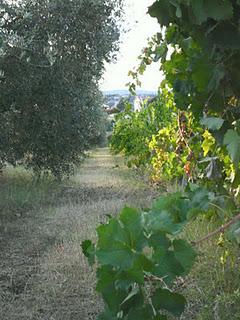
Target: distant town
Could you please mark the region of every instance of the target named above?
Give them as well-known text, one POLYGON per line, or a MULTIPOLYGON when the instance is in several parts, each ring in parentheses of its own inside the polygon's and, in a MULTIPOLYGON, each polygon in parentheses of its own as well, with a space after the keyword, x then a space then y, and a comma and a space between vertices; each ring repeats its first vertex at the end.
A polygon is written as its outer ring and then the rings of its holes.
POLYGON ((153 91, 138 90, 136 93, 136 96, 131 95, 129 91, 127 90, 113 90, 111 91, 104 91, 103 94, 105 98, 104 109, 109 113, 113 113, 115 109, 116 111, 118 108, 119 104, 121 100, 125 99, 129 101, 132 105, 134 110, 136 111, 140 109, 142 101, 146 99, 151 99, 155 97, 157 93, 153 91))

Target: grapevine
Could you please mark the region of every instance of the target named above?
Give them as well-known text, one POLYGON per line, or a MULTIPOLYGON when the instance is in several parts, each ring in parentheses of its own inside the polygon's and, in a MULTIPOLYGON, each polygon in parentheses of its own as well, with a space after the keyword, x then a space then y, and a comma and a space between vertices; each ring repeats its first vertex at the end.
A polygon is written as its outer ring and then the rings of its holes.
MULTIPOLYGON (((153 109, 160 110, 164 115, 169 109, 166 96, 171 103, 171 112, 175 117, 167 117, 168 121, 157 118, 158 123, 140 143, 144 147, 145 153, 143 164, 151 167, 152 176, 160 180, 164 178, 170 181, 185 175, 188 181, 185 191, 180 193, 168 194, 157 201, 150 210, 140 211, 126 207, 117 217, 97 229, 98 241, 96 245, 88 241, 83 243, 83 250, 91 263, 96 260, 98 267, 98 282, 97 289, 102 295, 106 307, 99 319, 163 319, 168 319, 169 313, 177 317, 182 314, 187 303, 184 297, 175 290, 177 278, 188 275, 197 257, 196 248, 203 242, 219 234, 223 237, 224 232, 232 244, 240 243, 239 193, 240 189, 240 53, 240 0, 189 1, 183 0, 156 0, 149 9, 149 14, 158 20, 162 31, 150 39, 147 47, 142 51, 139 66, 128 74, 133 78, 128 87, 133 94, 140 83, 139 76, 143 74, 150 63, 159 62, 165 78, 160 86, 158 102, 153 109), (183 239, 182 233, 185 226, 191 221, 202 215, 220 217, 219 222, 222 226, 200 239, 189 243, 183 239)), ((112 146, 115 151, 122 152, 128 157, 138 158, 135 140, 130 138, 139 137, 139 126, 128 126, 128 131, 124 131, 124 140, 121 128, 125 128, 137 118, 133 113, 130 118, 122 114, 114 132, 112 146), (130 128, 136 130, 134 137, 130 128)), ((142 124, 147 128, 144 111, 140 111, 142 124)))

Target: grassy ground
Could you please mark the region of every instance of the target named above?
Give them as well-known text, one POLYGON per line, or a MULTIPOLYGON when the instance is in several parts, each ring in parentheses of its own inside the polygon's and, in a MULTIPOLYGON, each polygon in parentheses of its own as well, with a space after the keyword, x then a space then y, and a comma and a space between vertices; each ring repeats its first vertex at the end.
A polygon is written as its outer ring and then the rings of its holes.
MULTIPOLYGON (((197 248, 199 255, 196 263, 190 275, 186 280, 183 286, 182 290, 186 297, 189 304, 185 313, 182 317, 183 320, 240 320, 240 255, 239 246, 235 246, 226 240, 220 241, 220 235, 202 243, 197 248)), ((190 241, 200 239, 218 227, 213 225, 215 223, 199 219, 187 227, 186 232, 187 237, 190 241)))
MULTIPOLYGON (((107 149, 100 149, 93 153, 76 175, 68 181, 58 183, 46 178, 38 181, 33 178, 31 174, 21 169, 15 169, 9 168, 0 178, 0 320, 89 320, 96 319, 96 315, 102 307, 101 302, 94 292, 95 283, 94 272, 90 270, 86 261, 81 252, 80 244, 83 239, 95 239, 95 227, 106 220, 106 214, 117 214, 124 205, 133 205, 139 207, 147 207, 158 194, 136 176, 124 166, 121 157, 113 157, 109 154, 107 149)), ((235 254, 229 257, 224 265, 220 261, 221 257, 228 248, 217 246, 217 238, 201 245, 198 261, 190 276, 183 282, 180 290, 186 294, 189 305, 181 320, 240 320, 240 259, 232 257, 237 257, 237 247, 235 254)), ((189 240, 195 240, 200 238, 209 231, 212 226, 208 222, 199 220, 187 228, 186 233, 189 240)))
POLYGON ((0 320, 26 320, 30 319, 63 320, 86 320, 95 319, 101 304, 94 291, 95 283, 94 276, 81 252, 80 243, 87 238, 95 239, 95 227, 106 219, 106 214, 115 214, 125 205, 145 206, 151 202, 155 194, 142 181, 136 180, 123 164, 121 158, 110 156, 106 149, 101 149, 94 153, 72 179, 58 184, 50 179, 35 181, 31 175, 22 169, 8 169, 0 179, 0 320))

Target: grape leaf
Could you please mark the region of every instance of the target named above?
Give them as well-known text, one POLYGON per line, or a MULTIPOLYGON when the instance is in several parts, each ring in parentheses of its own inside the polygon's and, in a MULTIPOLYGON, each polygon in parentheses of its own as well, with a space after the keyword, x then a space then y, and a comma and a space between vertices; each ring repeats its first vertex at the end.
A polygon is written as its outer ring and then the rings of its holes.
POLYGON ((120 306, 122 302, 123 302, 127 295, 127 292, 124 290, 115 288, 114 284, 111 284, 103 290, 101 292, 103 298, 109 310, 115 314, 117 314, 120 310, 120 306))
POLYGON ((205 0, 192 0, 191 3, 192 8, 196 21, 197 24, 200 24, 207 20, 206 11, 205 13, 203 2, 205 0))
POLYGON ((208 18, 212 18, 218 21, 232 18, 233 14, 233 8, 232 3, 228 0, 214 0, 208 1, 210 0, 204 0, 204 7, 207 17, 208 18))
POLYGON ((232 17, 233 15, 233 8, 231 2, 228 0, 210 0, 212 1, 206 0, 192 0, 191 3, 192 8, 194 13, 197 24, 201 24, 206 21, 209 17, 218 21, 228 19, 232 17))
POLYGON ((224 122, 224 120, 220 118, 214 117, 205 117, 207 118, 202 118, 200 122, 201 124, 211 130, 220 130, 224 122))
POLYGON ((117 219, 110 219, 107 224, 103 225, 101 225, 97 228, 98 238, 98 244, 97 244, 99 248, 108 248, 110 244, 111 246, 111 241, 119 241, 125 243, 129 242, 128 241, 128 236, 125 231, 123 227, 122 227, 117 219))
POLYGON ((121 305, 122 305, 128 302, 133 298, 139 294, 139 287, 137 286, 133 288, 127 296, 122 302, 121 305))
POLYGON ((100 263, 104 265, 109 265, 117 267, 123 270, 128 269, 132 267, 135 256, 134 252, 131 249, 129 245, 129 239, 128 235, 116 219, 111 219, 108 224, 99 226, 97 229, 98 237, 98 248, 96 254, 100 263))
POLYGON ((141 307, 135 308, 131 310, 130 311, 128 315, 127 320, 149 320, 153 319, 153 311, 151 306, 149 305, 144 306, 146 307, 141 307))
POLYGON ((131 248, 141 250, 142 246, 144 245, 145 239, 143 234, 142 221, 142 217, 141 213, 137 210, 132 208, 127 208, 127 207, 122 210, 122 211, 120 215, 120 221, 122 222, 124 229, 128 236, 128 242, 131 247, 131 248))
POLYGON ((102 291, 114 282, 116 277, 116 273, 111 266, 107 265, 106 267, 105 265, 100 268, 98 268, 97 273, 98 280, 96 288, 97 291, 100 292, 102 291))
POLYGON ((155 256, 157 265, 155 267, 153 271, 153 274, 159 277, 163 277, 165 282, 169 283, 177 277, 182 275, 186 272, 185 271, 183 267, 179 261, 176 258, 173 252, 172 251, 168 251, 164 254, 156 252, 155 251, 155 256))
POLYGON ((238 243, 239 245, 240 243, 240 221, 237 222, 230 227, 228 233, 227 231, 227 236, 230 241, 234 241, 238 243))
POLYGON ((117 315, 114 314, 108 310, 102 313, 98 316, 97 320, 118 320, 118 319, 117 315))
POLYGON ((234 130, 230 129, 231 130, 228 130, 224 137, 224 143, 227 147, 227 149, 232 160, 235 166, 237 168, 240 160, 240 137, 238 133, 234 130))
POLYGON ((100 249, 97 250, 96 254, 100 263, 103 265, 110 265, 120 269, 121 270, 126 270, 132 267, 135 257, 135 253, 125 244, 120 242, 114 241, 109 245, 109 247, 108 248, 100 249))
POLYGON ((224 48, 225 49, 238 49, 239 51, 240 45, 240 36, 239 29, 235 25, 230 22, 227 21, 218 25, 208 36, 209 41, 213 44, 211 45, 216 45, 224 48))
POLYGON ((152 302, 155 309, 157 310, 162 309, 167 311, 171 313, 176 316, 180 316, 183 312, 185 308, 186 302, 185 298, 181 295, 177 293, 174 293, 166 289, 161 289, 160 287, 154 294, 152 298, 152 302))
POLYGON ((132 289, 127 295, 126 297, 121 304, 121 310, 126 314, 132 309, 143 305, 144 303, 144 298, 142 293, 138 286, 136 286, 132 288, 132 289))
POLYGON ((181 264, 187 273, 190 271, 195 261, 197 255, 194 249, 193 248, 187 241, 183 240, 174 240, 173 243, 174 250, 174 254, 176 258, 181 264))
POLYGON ((212 72, 212 76, 211 79, 208 84, 208 92, 210 92, 214 90, 218 90, 221 82, 224 78, 226 74, 226 72, 225 68, 223 64, 218 64, 214 69, 212 72))
POLYGON ((209 209, 210 204, 213 200, 214 199, 214 195, 213 193, 208 191, 206 188, 202 187, 197 187, 197 188, 188 192, 188 196, 190 201, 190 208, 187 214, 188 218, 189 219, 190 219, 197 216, 199 213, 208 211, 209 209))
POLYGON ((160 212, 152 211, 145 215, 146 228, 150 231, 151 230, 154 232, 160 231, 165 233, 174 234, 179 232, 183 227, 185 223, 177 223, 168 211, 165 210, 160 212))
POLYGON ((123 286, 127 287, 131 283, 135 282, 141 284, 144 282, 144 271, 149 272, 153 270, 154 265, 152 261, 148 259, 145 255, 141 254, 139 254, 136 258, 134 262, 133 267, 127 270, 118 273, 117 277, 116 286, 123 286))
POLYGON ((192 71, 192 78, 199 92, 206 91, 206 88, 210 80, 212 72, 212 67, 207 60, 205 56, 204 56, 200 59, 194 65, 192 71))
POLYGON ((156 1, 149 7, 148 12, 152 18, 157 18, 160 25, 169 25, 169 24, 174 16, 175 15, 174 12, 176 9, 170 4, 168 0, 163 0, 159 1, 156 1))
POLYGON ((154 204, 151 210, 144 216, 146 228, 154 233, 159 232, 173 234, 177 233, 182 229, 186 222, 186 215, 188 208, 188 202, 183 198, 180 192, 169 195, 168 197, 160 197, 154 204))
POLYGON ((169 239, 167 237, 165 233, 159 231, 151 235, 148 241, 149 245, 155 249, 159 249, 161 247, 165 248, 166 250, 170 247, 171 243, 169 239))
POLYGON ((83 253, 88 259, 90 265, 93 265, 95 262, 95 247, 93 243, 89 240, 84 240, 86 241, 83 241, 81 245, 83 253))

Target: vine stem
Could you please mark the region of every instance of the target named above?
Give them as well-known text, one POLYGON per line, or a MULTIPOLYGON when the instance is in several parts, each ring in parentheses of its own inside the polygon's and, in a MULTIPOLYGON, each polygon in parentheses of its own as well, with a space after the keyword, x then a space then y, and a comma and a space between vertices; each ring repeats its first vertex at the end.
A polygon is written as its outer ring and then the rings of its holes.
POLYGON ((178 111, 178 120, 179 134, 180 136, 183 140, 186 146, 191 153, 192 151, 188 143, 188 142, 185 137, 184 133, 182 129, 180 117, 180 111, 178 111))
POLYGON ((194 245, 198 245, 207 240, 220 233, 224 233, 229 227, 239 221, 240 221, 240 214, 239 214, 236 216, 230 221, 224 225, 212 232, 200 239, 191 243, 194 245))

